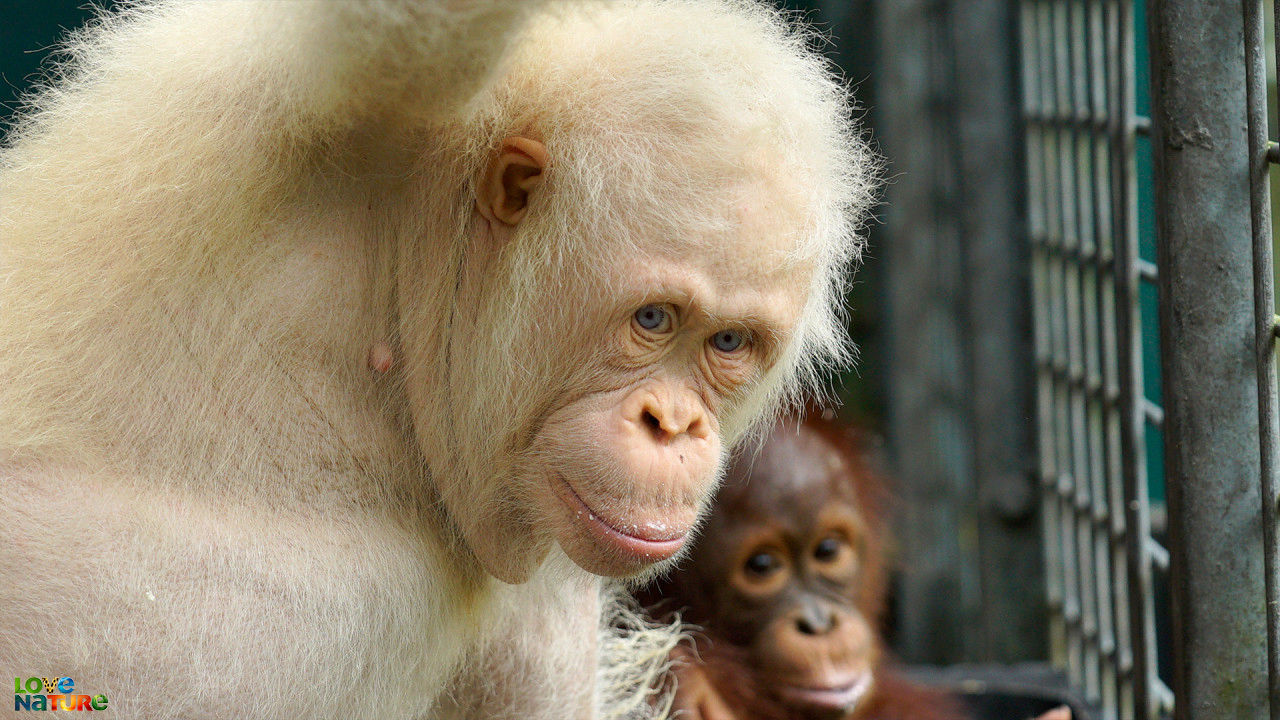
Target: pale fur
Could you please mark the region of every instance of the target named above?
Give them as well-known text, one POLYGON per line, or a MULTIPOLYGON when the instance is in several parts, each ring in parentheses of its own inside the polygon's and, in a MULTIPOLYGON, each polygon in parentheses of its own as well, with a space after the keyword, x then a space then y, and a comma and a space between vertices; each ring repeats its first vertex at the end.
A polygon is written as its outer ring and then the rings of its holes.
POLYGON ((476 2, 199 2, 138 3, 73 38, 63 64, 11 130, 0 161, 0 676, 73 676, 80 691, 107 694, 119 717, 637 717, 664 709, 646 699, 671 635, 612 614, 599 641, 600 584, 555 550, 522 585, 504 585, 485 575, 460 535, 459 522, 481 524, 529 501, 507 479, 538 454, 521 443, 548 408, 548 389, 569 394, 600 379, 569 372, 584 349, 539 329, 572 326, 583 304, 614 289, 591 268, 660 251, 678 255, 730 242, 737 211, 779 219, 779 265, 800 268, 810 278, 798 324, 776 361, 719 419, 728 444, 813 384, 821 369, 849 359, 839 320, 844 271, 859 251, 855 232, 871 199, 875 163, 851 123, 846 95, 804 35, 776 11, 746 0, 634 1, 607 5, 476 2), (474 240, 473 194, 478 175, 501 137, 535 132, 556 159, 516 239, 487 258, 474 240), (397 368, 383 376, 365 366, 371 344, 396 346, 397 368), (487 270, 474 288, 459 280, 477 263, 487 270))

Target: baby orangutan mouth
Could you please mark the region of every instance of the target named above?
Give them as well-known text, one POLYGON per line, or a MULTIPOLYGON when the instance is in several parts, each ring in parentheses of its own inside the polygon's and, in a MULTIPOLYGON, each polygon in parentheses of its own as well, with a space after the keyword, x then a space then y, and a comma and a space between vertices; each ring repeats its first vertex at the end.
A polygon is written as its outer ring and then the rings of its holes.
POLYGON ((555 484, 558 495, 572 513, 575 520, 602 546, 610 547, 622 555, 651 562, 662 561, 675 555, 683 546, 692 525, 664 523, 660 524, 648 523, 632 524, 623 529, 608 520, 586 503, 568 481, 562 476, 557 474, 555 484))
POLYGON ((784 686, 779 691, 783 698, 790 703, 837 711, 853 712, 867 695, 872 687, 873 677, 871 671, 863 671, 852 676, 848 681, 827 687, 814 687, 784 686))

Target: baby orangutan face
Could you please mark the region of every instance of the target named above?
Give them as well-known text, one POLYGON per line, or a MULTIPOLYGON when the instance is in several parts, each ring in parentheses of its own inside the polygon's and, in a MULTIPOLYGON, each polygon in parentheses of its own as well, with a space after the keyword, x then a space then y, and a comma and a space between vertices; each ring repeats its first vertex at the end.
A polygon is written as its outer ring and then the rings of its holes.
POLYGON ((714 643, 727 643, 737 650, 754 679, 756 691, 804 718, 850 718, 871 694, 880 651, 872 624, 879 598, 880 569, 874 536, 859 505, 847 460, 824 436, 788 423, 775 429, 754 459, 748 453, 735 461, 714 506, 715 510, 691 554, 690 563, 672 581, 680 601, 688 603, 685 620, 703 627, 714 643))

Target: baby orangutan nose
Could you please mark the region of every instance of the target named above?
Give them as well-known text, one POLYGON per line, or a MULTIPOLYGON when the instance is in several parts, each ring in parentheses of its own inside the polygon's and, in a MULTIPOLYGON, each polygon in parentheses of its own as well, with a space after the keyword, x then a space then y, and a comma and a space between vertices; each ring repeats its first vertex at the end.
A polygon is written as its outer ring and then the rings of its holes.
POLYGON ((831 608, 814 605, 805 607, 795 618, 795 628, 801 635, 812 636, 822 636, 832 631, 837 625, 837 616, 831 608))

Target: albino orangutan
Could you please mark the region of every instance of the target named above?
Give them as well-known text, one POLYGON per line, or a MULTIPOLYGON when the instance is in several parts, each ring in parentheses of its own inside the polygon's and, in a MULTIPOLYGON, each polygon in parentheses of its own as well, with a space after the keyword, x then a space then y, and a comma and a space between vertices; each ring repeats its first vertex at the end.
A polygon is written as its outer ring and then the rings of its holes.
MULTIPOLYGON (((125 718, 574 718, 652 715, 664 707, 645 698, 675 636, 620 615, 605 578, 641 578, 665 567, 680 553, 716 487, 724 454, 760 420, 801 396, 825 368, 847 362, 839 300, 874 186, 875 162, 851 119, 847 92, 790 17, 754 0, 622 0, 614 3, 475 0, 163 0, 131 4, 70 39, 65 62, 31 100, 0 153, 0 676, 60 676, 125 718)), ((44 710, 51 694, 19 691, 16 707, 44 710)))

